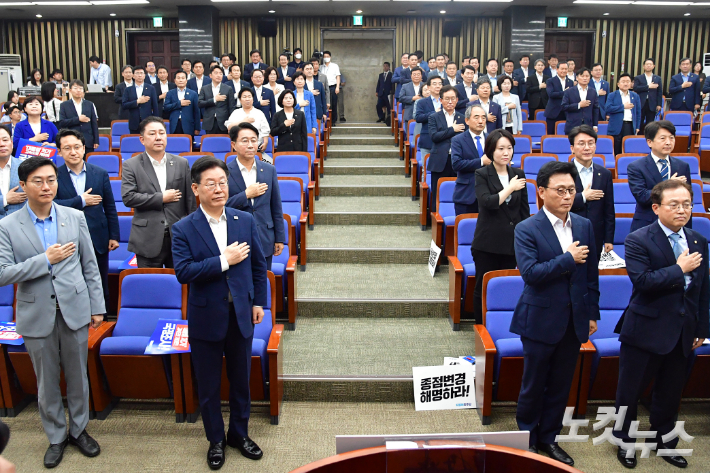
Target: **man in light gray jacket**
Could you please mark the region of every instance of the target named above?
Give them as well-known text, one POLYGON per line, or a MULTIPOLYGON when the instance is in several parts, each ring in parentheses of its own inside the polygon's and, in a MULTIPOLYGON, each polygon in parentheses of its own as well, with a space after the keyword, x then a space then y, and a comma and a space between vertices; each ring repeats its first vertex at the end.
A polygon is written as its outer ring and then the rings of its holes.
POLYGON ((53 161, 35 156, 19 164, 18 173, 20 183, 28 198, 26 206, 0 220, 0 286, 17 284, 16 301, 17 332, 22 335, 37 377, 39 413, 50 444, 44 458, 45 467, 52 468, 60 464, 67 442, 77 446, 85 456, 94 457, 100 453, 99 444, 85 431, 89 418, 89 386, 87 376, 88 336, 89 324, 97 328, 102 322, 105 308, 101 278, 87 224, 83 212, 54 204, 53 200, 57 192, 57 169, 53 161), (59 380, 62 367, 65 375, 70 423, 68 432, 59 380))

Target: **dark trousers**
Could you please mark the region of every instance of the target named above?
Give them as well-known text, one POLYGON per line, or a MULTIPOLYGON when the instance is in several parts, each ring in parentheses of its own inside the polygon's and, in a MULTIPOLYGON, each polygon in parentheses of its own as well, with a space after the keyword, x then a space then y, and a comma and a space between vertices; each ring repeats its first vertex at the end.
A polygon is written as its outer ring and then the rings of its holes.
POLYGON ((515 269, 517 265, 515 255, 497 254, 479 250, 471 249, 475 265, 476 271, 476 284, 474 290, 474 320, 478 323, 482 323, 482 290, 484 275, 488 272, 498 270, 515 269))
POLYGON ((107 250, 105 253, 101 254, 95 251, 95 255, 97 260, 97 263, 101 278, 106 310, 108 311, 109 303, 108 271, 109 267, 109 253, 107 250))
POLYGON ((267 271, 270 271, 272 266, 273 255, 272 255, 265 258, 267 266, 267 271))
MULTIPOLYGON (((184 133, 181 120, 180 118, 177 123, 176 130, 175 128, 174 134, 184 134, 184 133)), ((192 135, 192 133, 188 133, 188 134, 192 135)))
POLYGON ((613 136, 614 140, 614 149, 615 155, 622 153, 622 148, 623 138, 626 136, 631 136, 635 135, 635 131, 633 128, 633 123, 628 121, 624 121, 622 125, 621 133, 613 136))
POLYGON ((206 130, 206 134, 222 134, 227 133, 219 127, 217 121, 216 117, 210 130, 206 130))
POLYGON ((653 122, 655 119, 656 111, 655 109, 651 110, 648 99, 642 108, 640 130, 642 134, 646 126, 649 123, 653 122))
POLYGON ((675 108, 670 108, 671 111, 693 111, 694 109, 694 105, 690 105, 685 102, 682 102, 682 103, 679 107, 675 108))
POLYGON ((562 111, 557 117, 553 118, 546 118, 547 128, 547 134, 553 135, 556 134, 556 122, 559 121, 565 121, 566 119, 566 114, 562 111))
POLYGON ((391 106, 389 101, 389 97, 385 95, 378 97, 376 108, 379 120, 385 120, 387 116, 389 116, 391 110, 391 106), (386 109, 386 112, 383 111, 386 109))
POLYGON ((156 256, 150 258, 136 254, 138 268, 173 268, 173 262, 171 244, 171 239, 169 231, 166 229, 164 234, 162 247, 160 253, 156 256))
POLYGON ((332 123, 336 123, 338 119, 338 94, 335 93, 336 86, 334 85, 329 86, 330 92, 330 108, 332 116, 332 123))
POLYGON ((438 182, 440 178, 451 177, 456 177, 457 175, 455 171, 453 170, 451 162, 451 156, 449 155, 446 162, 445 168, 440 172, 431 171, 431 181, 432 187, 430 191, 431 195, 431 210, 433 211, 436 206, 436 201, 438 190, 438 182))
POLYGON ((548 344, 522 337, 524 364, 522 383, 517 408, 516 418, 519 429, 530 431, 529 445, 533 446, 539 443, 550 444, 555 442, 555 437, 561 432, 564 413, 567 403, 581 344, 574 330, 574 325, 570 314, 567 329, 561 340, 555 344, 548 344))
POLYGON ((454 203, 455 213, 456 216, 464 214, 473 213, 478 213, 479 209, 477 200, 470 204, 464 204, 454 203))
POLYGON ((248 436, 248 424, 250 412, 250 391, 249 386, 253 335, 247 338, 243 337, 239 329, 233 305, 230 304, 229 323, 225 338, 218 341, 201 340, 190 337, 191 354, 197 382, 200 407, 207 440, 216 443, 225 438, 224 425, 221 408, 221 396, 220 398, 223 357, 226 363, 226 371, 229 382, 229 404, 230 408, 229 435, 244 437, 248 436))
MULTIPOLYGON (((677 413, 686 379, 688 358, 683 354, 681 338, 671 352, 665 355, 655 354, 625 343, 621 343, 619 363, 619 376, 615 406, 618 412, 619 406, 628 406, 622 429, 614 432, 616 437, 630 443, 637 442, 628 436, 631 421, 637 420, 637 402, 650 382, 654 380, 650 413, 650 430, 658 432, 656 439, 646 441, 662 443, 661 437, 673 430, 677 413)), ((668 448, 675 448, 678 442, 678 437, 666 444, 668 448)))

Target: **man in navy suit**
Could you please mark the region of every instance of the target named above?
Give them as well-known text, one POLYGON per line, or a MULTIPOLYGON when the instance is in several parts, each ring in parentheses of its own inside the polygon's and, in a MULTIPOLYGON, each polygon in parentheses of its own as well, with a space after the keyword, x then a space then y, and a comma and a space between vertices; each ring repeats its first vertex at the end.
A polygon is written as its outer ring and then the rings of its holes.
POLYGON ((254 216, 260 237, 262 251, 267 263, 267 267, 270 271, 273 256, 279 256, 283 250, 285 240, 282 205, 278 182, 278 177, 274 166, 254 158, 258 145, 258 130, 251 123, 243 122, 231 128, 229 132, 233 150, 237 153, 237 158, 228 164, 229 176, 229 196, 226 206, 248 212, 254 216))
POLYGON ((198 94, 193 90, 186 88, 187 78, 187 74, 183 71, 178 71, 175 75, 175 83, 177 88, 170 90, 166 95, 163 110, 169 114, 170 126, 169 134, 182 134, 197 135, 200 131, 200 110, 198 104, 198 94))
POLYGON ((244 88, 251 88, 251 84, 241 79, 241 67, 237 64, 232 64, 230 67, 230 75, 231 79, 225 81, 226 75, 223 79, 223 84, 227 85, 233 89, 236 108, 240 108, 241 104, 239 100, 239 92, 244 88))
POLYGON ((638 134, 641 120, 641 105, 639 97, 634 91, 630 91, 631 83, 631 79, 630 75, 626 73, 622 73, 618 79, 618 89, 607 96, 606 112, 609 118, 608 123, 607 134, 613 137, 614 141, 614 153, 618 155, 622 152, 623 139, 627 136, 632 136, 638 134))
MULTIPOLYGON (((421 93, 424 84, 422 81, 422 77, 425 71, 418 67, 411 71, 412 81, 400 87, 401 91, 399 101, 403 104, 403 109, 402 113, 403 117, 403 121, 405 124, 415 117, 413 115, 414 103, 422 98, 421 93)), ((410 132, 405 128, 405 133, 410 132)))
POLYGON ((547 134, 555 135, 555 127, 557 121, 561 121, 566 119, 566 115, 562 106, 562 102, 565 90, 574 86, 573 81, 567 78, 567 63, 560 63, 556 70, 557 74, 548 79, 546 83, 546 88, 548 96, 548 101, 544 113, 547 124, 547 134))
POLYGON ((596 258, 589 255, 596 253, 594 229, 590 221, 571 212, 576 191, 575 182, 577 171, 573 163, 553 161, 542 166, 537 176, 538 194, 545 204, 536 215, 519 223, 515 229, 515 257, 525 286, 513 314, 510 331, 521 336, 524 364, 523 376, 516 417, 519 428, 530 432, 529 447, 534 452, 542 451, 554 459, 571 466, 575 461, 554 441, 560 431, 581 345, 597 330, 597 322, 600 318, 599 305, 599 272, 596 258))
POLYGON ((141 66, 134 67, 134 85, 126 88, 123 98, 122 106, 124 110, 129 110, 129 129, 132 134, 138 134, 141 121, 150 116, 159 116, 158 111, 158 103, 156 91, 152 85, 145 83, 145 69, 141 66))
POLYGON ((256 69, 251 76, 253 87, 255 93, 254 100, 254 107, 262 111, 269 124, 271 123, 273 115, 276 113, 276 101, 273 93, 270 89, 263 87, 264 77, 264 71, 260 69, 256 69))
POLYGON ((211 80, 209 76, 204 75, 204 64, 200 61, 196 61, 193 66, 193 72, 195 76, 187 80, 187 88, 193 90, 199 94, 202 87, 210 84, 211 80))
MULTIPOLYGON (((559 64, 558 56, 555 54, 551 54, 548 59, 548 66, 543 71, 543 75, 547 74, 551 77, 555 77, 557 74, 558 62, 559 64)), ((566 71, 565 76, 566 78, 566 71)))
POLYGON ((399 101, 402 84, 401 86, 400 81, 402 70, 408 67, 409 61, 409 53, 403 53, 401 57, 401 66, 396 67, 393 73, 392 82, 395 88, 395 100, 399 101))
POLYGON ((311 92, 314 96, 316 107, 316 115, 323 125, 327 120, 327 113, 328 107, 327 100, 327 96, 324 85, 315 77, 314 68, 310 62, 301 67, 306 78, 305 88, 311 92))
POLYGON ((228 132, 225 124, 229 117, 236 107, 236 101, 233 95, 233 89, 222 82, 223 73, 221 67, 217 65, 212 68, 210 72, 210 77, 212 81, 209 85, 203 86, 198 97, 198 105, 203 111, 203 127, 207 134, 220 134, 228 132))
POLYGON ((574 164, 579 174, 575 179, 576 191, 571 211, 576 214, 591 221, 594 231, 596 252, 594 256, 599 260, 602 252, 610 252, 613 248, 613 241, 615 229, 615 212, 613 190, 613 182, 611 172, 602 165, 592 163, 596 148, 597 134, 593 128, 587 125, 582 125, 572 129, 568 135, 571 152, 574 156, 574 164))
POLYGON ((582 125, 588 125, 593 127, 596 131, 598 122, 599 110, 598 100, 595 88, 589 86, 589 81, 592 77, 588 68, 582 68, 577 73, 577 85, 569 88, 564 91, 561 106, 566 115, 565 134, 569 134, 572 128, 582 125))
POLYGON ((477 89, 478 99, 470 104, 480 104, 487 113, 487 133, 489 133, 496 129, 503 128, 502 113, 501 106, 490 99, 491 93, 491 83, 486 75, 480 77, 477 84, 477 89))
MULTIPOLYGON (((496 80, 499 85, 502 79, 502 78, 506 76, 511 78, 512 82, 510 93, 520 96, 519 85, 521 84, 514 77, 514 62, 512 59, 508 59, 503 62, 503 73, 498 76, 496 80)), ((520 98, 521 103, 523 98, 520 98)))
POLYGON ((661 110, 663 101, 663 83, 661 77, 653 73, 655 66, 653 58, 649 58, 644 61, 643 65, 644 73, 635 77, 633 83, 633 91, 639 95, 641 106, 641 130, 643 131, 646 125, 654 120, 657 113, 661 110))
POLYGON ((459 101, 456 108, 457 112, 464 114, 468 106, 479 98, 477 94, 477 85, 474 79, 475 75, 475 70, 472 66, 468 65, 463 67, 463 71, 461 74, 461 82, 455 86, 459 96, 459 101))
POLYGON ((55 138, 59 154, 66 163, 58 168, 57 177, 58 185, 54 203, 83 211, 91 238, 101 278, 105 303, 108 309, 109 297, 108 277, 109 261, 109 253, 119 247, 120 232, 117 212, 108 174, 103 168, 84 162, 86 148, 84 136, 81 132, 71 129, 61 129, 55 138))
MULTIPOLYGON (((645 136, 648 145, 651 149, 651 153, 647 156, 634 161, 628 165, 627 172, 630 189, 636 200, 636 208, 630 230, 632 232, 657 221, 657 214, 652 210, 651 191, 656 184, 666 180, 675 179, 690 183, 691 179, 689 164, 677 158, 671 158, 670 154, 675 147, 675 126, 668 120, 659 120, 646 125, 645 136)), ((692 218, 688 223, 688 227, 692 228, 692 218)))
POLYGON ((669 92, 671 96, 670 111, 692 111, 699 110, 702 102, 701 95, 701 89, 698 75, 691 72, 691 59, 686 57, 680 60, 680 68, 681 72, 671 77, 669 92))
POLYGON ((455 214, 478 213, 478 203, 475 188, 475 170, 492 163, 490 159, 484 154, 486 135, 487 114, 481 105, 476 104, 466 108, 465 119, 469 131, 461 133, 451 139, 451 161, 452 167, 457 177, 453 195, 455 214))
POLYGON ((518 95, 521 103, 525 100, 527 100, 526 95, 526 82, 529 75, 535 74, 534 69, 529 68, 530 58, 525 55, 520 57, 519 64, 520 64, 520 68, 515 69, 512 76, 514 83, 517 82, 518 95))
POLYGON ((420 102, 417 106, 417 113, 415 118, 417 122, 422 124, 421 130, 418 143, 422 157, 430 153, 432 143, 428 128, 429 116, 441 109, 440 93, 443 81, 439 76, 434 75, 428 79, 427 84, 430 92, 430 96, 420 102))
MULTIPOLYGON (((619 374, 616 401, 617 413, 622 407, 627 409, 621 429, 612 431, 620 442, 616 457, 628 469, 636 466, 634 443, 639 440, 629 436, 630 423, 637 419, 637 401, 653 379, 650 413, 650 430, 655 432, 655 438, 647 439, 660 449, 675 449, 678 442, 677 436, 666 442, 661 439, 675 428, 682 391, 685 387, 689 355, 709 337, 710 284, 708 280, 708 243, 705 237, 687 226, 692 212, 693 201, 692 188, 688 183, 672 179, 658 183, 651 191, 652 208, 659 221, 629 234, 625 241, 626 268, 633 285, 630 303, 615 328, 620 340, 619 374)), ((678 452, 671 452, 669 456, 661 457, 675 467, 684 468, 689 464, 678 452)))
POLYGON ((277 83, 283 85, 288 90, 295 90, 295 86, 292 79, 293 74, 295 74, 296 70, 295 68, 288 65, 288 56, 282 53, 279 57, 279 66, 280 67, 276 68, 277 74, 277 83))
POLYGON ((427 168, 431 173, 431 196, 432 207, 435 207, 438 193, 438 182, 441 177, 457 177, 452 167, 451 148, 451 141, 453 137, 465 131, 466 127, 464 115, 456 112, 455 108, 458 101, 458 94, 453 86, 447 85, 440 90, 442 109, 428 116, 428 130, 432 143, 427 168))
POLYGON ((72 99, 62 102, 60 106, 58 128, 68 128, 81 132, 84 138, 86 145, 92 153, 99 145, 99 141, 98 118, 96 114, 95 107, 93 103, 84 99, 85 90, 83 82, 75 79, 71 81, 69 89, 72 99))
POLYGON ((390 72, 390 62, 384 62, 383 69, 383 73, 379 73, 378 81, 376 87, 376 94, 377 100, 376 109, 379 119, 376 123, 385 122, 390 115, 391 107, 389 96, 391 95, 392 81, 392 75, 390 72))
POLYGON ((594 87, 597 95, 599 107, 599 121, 606 121, 607 117, 606 108, 606 103, 608 95, 610 92, 610 86, 608 82, 602 78, 603 74, 603 67, 601 63, 595 63, 591 70, 592 80, 590 84, 594 87))
POLYGON ((264 453, 248 435, 248 424, 250 413, 250 372, 254 325, 260 323, 264 316, 263 306, 267 303, 267 270, 255 219, 248 213, 226 207, 228 195, 228 170, 225 162, 212 157, 202 157, 194 163, 191 170, 192 190, 201 203, 200 208, 173 225, 172 249, 177 279, 182 284, 190 284, 187 314, 191 357, 197 381, 199 401, 206 435, 210 445, 207 456, 208 466, 215 471, 224 465, 226 444, 237 449, 246 457, 258 461, 264 453), (229 382, 229 427, 225 437, 220 397, 223 357, 229 382))
POLYGON ((250 56, 251 62, 245 66, 244 71, 244 79, 249 82, 253 84, 252 78, 252 74, 254 70, 260 70, 265 71, 269 66, 266 64, 261 62, 261 54, 258 48, 250 51, 250 56))

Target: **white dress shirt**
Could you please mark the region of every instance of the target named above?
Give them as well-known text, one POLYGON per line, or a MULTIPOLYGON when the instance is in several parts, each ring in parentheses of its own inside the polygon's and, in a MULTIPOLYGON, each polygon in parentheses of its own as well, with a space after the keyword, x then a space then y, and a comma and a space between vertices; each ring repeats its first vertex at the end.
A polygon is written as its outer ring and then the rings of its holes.
POLYGON ((320 71, 326 75, 328 82, 329 86, 336 86, 337 84, 336 78, 341 75, 338 64, 332 63, 325 64, 321 66, 320 71))
POLYGON ((479 102, 482 107, 486 113, 487 114, 489 114, 490 104, 490 99, 486 102, 483 101, 479 99, 479 102))
POLYGON ((467 86, 464 81, 464 89, 468 100, 471 96, 473 91, 473 83, 467 86))
POLYGON ((543 210, 551 223, 563 252, 563 253, 567 252, 567 248, 573 243, 572 222, 569 212, 566 218, 566 222, 564 222, 559 218, 551 214, 543 205, 543 210))
POLYGON ((540 85, 544 83, 543 76, 544 78, 543 74, 538 74, 536 71, 536 75, 539 85, 540 85))
MULTIPOLYGON (((178 86, 177 91, 178 100, 181 101, 185 99, 185 96, 186 88, 180 89, 178 86)), ((182 105, 181 105, 179 117, 180 120, 181 118, 181 113, 182 105)))
MULTIPOLYGON (((212 82, 211 87, 212 87, 213 99, 220 93, 221 83, 216 86, 212 82)), ((217 103, 215 100, 215 104, 217 103)))
MULTIPOLYGON (((632 111, 632 109, 628 109, 624 108, 624 112, 623 121, 633 122, 632 111)), ((628 92, 624 93, 620 91, 622 102, 622 104, 626 104, 631 103, 630 98, 630 93, 628 92)))
POLYGON ((195 76, 197 89, 198 95, 203 85, 204 74, 203 77, 199 78, 196 77, 198 76, 195 76))
POLYGON ((157 177, 159 184, 160 189, 163 194, 166 190, 167 172, 167 159, 164 153, 162 160, 159 162, 152 157, 146 152, 146 154, 149 158, 157 177))
MULTIPOLYGON (((575 159, 573 161, 577 169, 583 189, 586 189, 588 185, 592 184, 593 178, 593 161, 588 168, 585 167, 575 159)), ((586 202, 586 198, 582 193, 583 202, 587 203, 586 202)))
POLYGON ((228 239, 227 232, 227 225, 226 214, 224 208, 218 221, 210 216, 200 204, 200 208, 204 214, 207 220, 211 230, 220 252, 220 259, 222 272, 228 271, 229 267, 226 256, 224 254, 227 244, 228 239))
POLYGON ((82 103, 83 101, 81 99, 78 103, 76 100, 72 99, 73 104, 77 114, 77 116, 81 116, 83 112, 82 111, 82 103))
POLYGON ((587 93, 588 89, 587 87, 583 88, 582 86, 578 85, 577 86, 580 96, 580 100, 582 101, 587 100, 587 93))
POLYGON ((9 156, 7 162, 4 167, 0 168, 0 191, 3 197, 3 207, 8 207, 7 195, 10 189, 11 169, 12 160, 9 156))
POLYGON ((254 118, 254 122, 251 124, 256 127, 259 132, 259 141, 261 141, 268 137, 270 133, 270 126, 262 111, 252 106, 251 111, 247 112, 243 108, 235 109, 230 115, 224 126, 228 128, 233 124, 244 122, 246 117, 250 117, 254 118))
POLYGON ((262 100, 262 92, 263 84, 262 87, 254 87, 254 90, 256 94, 255 101, 254 103, 257 104, 262 100))
POLYGON ((136 92, 136 97, 138 98, 142 96, 143 94, 143 92, 144 84, 140 84, 142 85, 135 84, 136 92))
POLYGON ((169 90, 169 84, 167 81, 163 83, 161 80, 160 83, 161 94, 158 95, 166 94, 169 90))
POLYGON ((528 69, 526 68, 521 68, 522 71, 524 75, 525 81, 527 80, 529 73, 528 69))
POLYGON ((667 169, 668 177, 669 179, 671 175, 671 167, 670 156, 663 158, 659 157, 652 153, 650 153, 652 158, 654 161, 660 173, 663 165, 659 161, 662 159, 666 159, 668 167, 667 169))
MULTIPOLYGON (((244 166, 237 158, 237 162, 242 175, 243 179, 245 183, 245 188, 247 188, 251 185, 255 184, 257 181, 257 176, 256 161, 252 165, 251 170, 247 170, 246 166, 244 166)), ((251 204, 254 205, 254 199, 250 199, 251 204)))
POLYGON ((653 74, 644 74, 648 85, 651 85, 653 82, 653 74))
POLYGON ((448 80, 450 85, 452 85, 452 86, 457 84, 457 81, 455 75, 453 78, 448 76, 446 77, 448 80))

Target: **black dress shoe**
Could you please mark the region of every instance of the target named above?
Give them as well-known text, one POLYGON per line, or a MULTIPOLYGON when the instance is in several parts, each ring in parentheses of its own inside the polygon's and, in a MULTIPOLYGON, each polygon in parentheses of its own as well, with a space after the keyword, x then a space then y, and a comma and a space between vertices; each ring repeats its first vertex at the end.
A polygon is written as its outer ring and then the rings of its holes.
POLYGON ((73 436, 68 436, 68 442, 73 445, 74 445, 80 450, 82 454, 88 457, 94 457, 100 455, 100 447, 98 443, 85 430, 76 438, 71 437, 73 436))
POLYGON ((627 451, 619 447, 617 453, 617 458, 622 465, 623 466, 630 469, 635 468, 637 464, 636 454, 635 451, 633 457, 628 458, 626 457, 627 451))
POLYGON ((663 460, 672 465, 679 468, 685 468, 689 465, 688 464, 687 460, 682 456, 678 455, 673 455, 675 456, 662 456, 663 460))
POLYGON ((342 117, 341 116, 340 121, 344 123, 344 122, 348 121, 344 118, 346 117, 342 117))
POLYGON ((528 450, 529 452, 537 454, 539 453, 538 450, 539 449, 535 446, 530 446, 528 450))
POLYGON ((384 119, 379 119, 375 122, 378 123, 380 123, 384 122, 384 119))
POLYGON ((246 457, 253 460, 257 460, 262 459, 263 453, 256 443, 248 437, 230 436, 228 433, 227 438, 227 444, 231 447, 236 448, 246 457))
POLYGON ((574 461, 559 445, 555 443, 549 444, 538 444, 537 447, 539 450, 545 453, 551 458, 555 460, 570 466, 574 466, 574 461))
POLYGON ((226 442, 224 438, 221 442, 215 443, 210 442, 210 446, 207 455, 207 459, 208 465, 211 470, 217 470, 221 468, 224 464, 225 460, 225 450, 226 442))
POLYGON ((51 444, 47 450, 44 457, 44 464, 45 468, 53 468, 59 465, 63 457, 64 450, 68 442, 67 439, 61 443, 57 444, 51 444))

